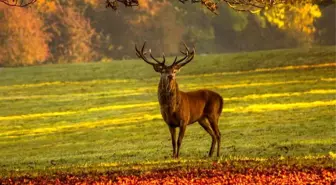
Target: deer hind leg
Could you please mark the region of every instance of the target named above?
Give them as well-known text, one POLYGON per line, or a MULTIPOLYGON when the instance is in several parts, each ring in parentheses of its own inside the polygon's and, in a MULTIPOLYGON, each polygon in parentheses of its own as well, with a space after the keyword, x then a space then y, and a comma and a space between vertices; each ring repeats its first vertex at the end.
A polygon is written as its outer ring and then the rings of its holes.
POLYGON ((212 142, 211 147, 209 152, 209 156, 210 158, 213 154, 216 142, 216 136, 214 132, 211 127, 210 123, 205 119, 207 118, 203 118, 198 121, 201 126, 209 133, 212 138, 212 142))
POLYGON ((221 156, 220 155, 221 138, 221 135, 218 124, 219 118, 218 116, 212 116, 208 117, 208 119, 210 123, 212 130, 213 130, 216 137, 217 143, 217 157, 221 156))
POLYGON ((171 135, 172 145, 173 149, 173 153, 172 157, 175 158, 176 156, 176 128, 172 127, 169 126, 169 128, 171 135))

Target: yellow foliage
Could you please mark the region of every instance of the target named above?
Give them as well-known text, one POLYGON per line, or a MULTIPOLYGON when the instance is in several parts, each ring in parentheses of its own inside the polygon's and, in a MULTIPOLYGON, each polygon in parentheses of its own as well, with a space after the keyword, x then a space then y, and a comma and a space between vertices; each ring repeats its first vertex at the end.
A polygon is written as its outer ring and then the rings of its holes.
POLYGON ((38 10, 45 13, 54 12, 55 12, 57 8, 56 7, 55 1, 45 0, 38 0, 37 2, 36 0, 35 7, 37 7, 38 10))
POLYGON ((101 0, 84 0, 85 3, 89 4, 94 7, 96 7, 100 5, 101 5, 101 0))
POLYGON ((263 15, 270 23, 275 25, 279 28, 287 31, 297 38, 303 40, 301 41, 310 42, 312 39, 312 35, 316 30, 314 25, 314 21, 322 15, 321 11, 317 5, 307 1, 305 2, 300 2, 293 4, 278 4, 271 8, 267 8, 263 13, 263 15))

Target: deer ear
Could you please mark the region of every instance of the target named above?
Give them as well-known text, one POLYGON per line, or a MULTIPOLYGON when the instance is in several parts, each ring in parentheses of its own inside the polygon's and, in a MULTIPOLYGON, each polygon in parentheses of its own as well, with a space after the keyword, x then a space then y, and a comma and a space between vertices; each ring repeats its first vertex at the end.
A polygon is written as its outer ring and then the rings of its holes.
POLYGON ((177 73, 182 67, 182 66, 178 64, 174 67, 176 70, 177 73))

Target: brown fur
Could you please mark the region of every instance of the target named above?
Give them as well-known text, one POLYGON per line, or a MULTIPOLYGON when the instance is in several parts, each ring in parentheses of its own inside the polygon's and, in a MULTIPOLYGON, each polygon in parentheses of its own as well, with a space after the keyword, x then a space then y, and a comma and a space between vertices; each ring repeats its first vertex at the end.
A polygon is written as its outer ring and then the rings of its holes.
POLYGON ((223 107, 223 99, 218 93, 208 90, 204 89, 195 91, 187 92, 180 91, 177 84, 175 79, 170 82, 170 84, 174 84, 171 89, 166 89, 167 84, 161 79, 159 84, 158 91, 158 97, 160 105, 162 115, 164 120, 170 128, 172 138, 173 152, 173 157, 178 157, 182 140, 183 139, 185 130, 187 125, 197 122, 210 134, 212 138, 212 142, 211 147, 209 152, 209 156, 212 156, 216 142, 217 142, 217 156, 219 156, 221 135, 218 126, 218 121, 222 111, 223 107), (179 127, 180 131, 177 143, 176 142, 176 128, 179 127), (177 144, 177 150, 175 149, 177 144))

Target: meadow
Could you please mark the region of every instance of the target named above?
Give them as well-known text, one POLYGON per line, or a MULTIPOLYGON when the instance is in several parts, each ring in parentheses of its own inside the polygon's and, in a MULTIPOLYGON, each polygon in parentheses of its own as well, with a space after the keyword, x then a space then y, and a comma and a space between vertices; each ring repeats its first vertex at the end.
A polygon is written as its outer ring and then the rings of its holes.
POLYGON ((135 169, 150 165, 154 168, 167 167, 174 164, 181 166, 211 164, 213 160, 220 161, 240 159, 265 159, 290 157, 300 159, 317 158, 327 156, 333 156, 336 149, 335 126, 336 84, 336 71, 335 46, 306 49, 290 49, 229 54, 197 55, 195 59, 181 70, 177 78, 181 90, 188 91, 203 88, 214 90, 224 97, 224 109, 219 124, 222 135, 221 157, 208 159, 207 154, 210 147, 211 137, 196 123, 188 127, 182 145, 181 158, 177 160, 171 159, 171 143, 168 128, 161 117, 157 100, 157 89, 159 74, 155 73, 151 66, 140 60, 113 61, 108 63, 62 64, 15 68, 0 68, 0 176, 60 172, 88 171, 92 170, 107 171, 114 169, 135 169))

